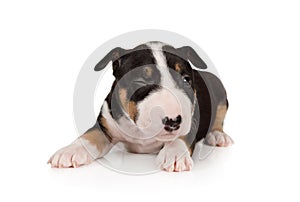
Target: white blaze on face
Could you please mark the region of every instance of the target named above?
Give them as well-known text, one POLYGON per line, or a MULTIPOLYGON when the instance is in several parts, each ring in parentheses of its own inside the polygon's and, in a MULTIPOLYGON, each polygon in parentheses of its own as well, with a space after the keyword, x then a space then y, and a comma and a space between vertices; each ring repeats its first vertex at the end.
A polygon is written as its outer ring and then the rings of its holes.
POLYGON ((179 115, 182 117, 182 121, 178 130, 171 132, 175 135, 185 135, 189 132, 191 125, 191 121, 192 115, 191 111, 192 107, 192 104, 190 100, 183 90, 176 87, 176 83, 170 73, 170 70, 167 64, 166 58, 162 50, 163 43, 153 42, 147 44, 152 50, 153 55, 156 61, 157 67, 160 72, 161 76, 159 85, 161 86, 161 89, 157 91, 151 92, 144 100, 139 102, 137 106, 139 114, 136 124, 146 132, 144 133, 152 133, 152 136, 158 135, 162 135, 168 133, 164 130, 164 126, 162 123, 162 119, 167 116, 168 117, 174 119, 179 115))

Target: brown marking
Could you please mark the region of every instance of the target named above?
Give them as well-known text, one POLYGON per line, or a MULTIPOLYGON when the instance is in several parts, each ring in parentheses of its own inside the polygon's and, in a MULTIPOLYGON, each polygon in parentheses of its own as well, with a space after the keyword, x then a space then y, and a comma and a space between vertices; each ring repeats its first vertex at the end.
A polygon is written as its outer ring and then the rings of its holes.
POLYGON ((215 121, 212 128, 212 131, 217 130, 223 132, 223 121, 224 121, 227 110, 227 106, 223 104, 219 105, 218 105, 216 113, 215 121))
MULTIPOLYGON (((195 88, 194 91, 194 101, 193 105, 195 105, 197 101, 197 92, 195 88)), ((193 106, 193 111, 194 113, 195 106, 193 106)))
POLYGON ((121 88, 120 90, 119 88, 119 95, 121 103, 122 106, 125 111, 128 112, 128 108, 127 103, 128 102, 127 99, 127 90, 125 88, 121 88))
POLYGON ((147 77, 151 77, 153 73, 153 69, 150 67, 145 67, 144 70, 145 72, 147 77))
POLYGON ((121 104, 123 108, 128 114, 132 120, 136 120, 135 119, 137 115, 137 107, 135 102, 133 101, 128 101, 127 98, 127 90, 123 88, 122 87, 119 91, 119 93, 121 104))
POLYGON ((100 120, 101 120, 101 123, 107 130, 108 128, 107 120, 102 116, 100 120))
POLYGON ((102 116, 100 119, 101 123, 101 124, 105 129, 105 131, 103 131, 104 135, 109 139, 109 141, 113 143, 112 135, 111 135, 110 131, 109 126, 106 119, 102 116))
POLYGON ((181 73, 182 69, 182 68, 181 64, 177 63, 175 65, 175 70, 179 73, 181 73))
POLYGON ((128 113, 131 119, 134 120, 136 119, 137 114, 137 110, 136 103, 132 101, 131 100, 128 104, 128 113))
POLYGON ((100 155, 104 155, 105 150, 106 150, 111 143, 110 142, 103 132, 102 132, 98 129, 92 129, 83 134, 80 138, 83 138, 89 141, 92 145, 96 146, 97 150, 102 154, 100 155))

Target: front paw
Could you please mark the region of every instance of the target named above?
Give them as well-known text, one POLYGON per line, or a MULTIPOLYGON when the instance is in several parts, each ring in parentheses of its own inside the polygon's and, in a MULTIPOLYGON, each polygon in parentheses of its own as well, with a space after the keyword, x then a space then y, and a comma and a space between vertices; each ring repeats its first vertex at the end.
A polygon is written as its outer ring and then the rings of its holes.
POLYGON ((50 163, 52 168, 68 168, 72 167, 74 168, 78 167, 82 165, 90 164, 93 160, 92 156, 89 153, 84 146, 80 141, 81 140, 76 140, 75 142, 70 145, 59 150, 53 155, 51 157, 48 161, 48 163, 50 163))
POLYGON ((232 145, 234 143, 230 136, 223 132, 217 130, 211 131, 213 132, 208 133, 205 139, 205 143, 208 145, 213 146, 226 147, 232 145))
POLYGON ((159 153, 156 159, 156 162, 159 167, 163 170, 167 171, 168 172, 176 172, 189 171, 192 169, 193 165, 193 161, 191 157, 187 147, 183 141, 179 139, 165 146, 159 153))

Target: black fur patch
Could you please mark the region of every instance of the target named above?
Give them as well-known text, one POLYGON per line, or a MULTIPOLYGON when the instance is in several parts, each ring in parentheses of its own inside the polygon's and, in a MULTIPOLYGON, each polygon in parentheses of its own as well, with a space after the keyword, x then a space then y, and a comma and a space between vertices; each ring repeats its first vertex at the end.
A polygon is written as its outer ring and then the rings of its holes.
POLYGON ((194 90, 195 88, 193 80, 193 72, 191 67, 188 61, 179 56, 179 52, 177 55, 176 53, 176 49, 170 46, 164 46, 163 49, 167 62, 168 67, 170 68, 169 71, 175 82, 178 88, 183 90, 189 98, 192 104, 194 101, 194 90), (180 73, 176 71, 176 65, 180 65, 181 69, 180 73), (187 80, 189 81, 185 81, 185 79, 187 80))
POLYGON ((126 53, 119 58, 113 61, 113 74, 116 79, 109 94, 105 99, 107 102, 112 115, 118 119, 123 115, 123 112, 118 95, 118 94, 112 92, 119 92, 119 88, 125 88, 127 91, 127 100, 137 102, 141 101, 153 91, 158 89, 158 85, 160 81, 160 74, 159 70, 155 67, 155 60, 151 50, 148 46, 144 45, 140 45, 131 50, 127 50, 126 53), (149 72, 149 67, 152 72, 152 77, 145 75, 145 67, 149 72), (112 100, 119 102, 119 106, 111 107, 112 100), (121 79, 125 76, 126 74, 126 79, 121 79))
POLYGON ((147 96, 152 92, 158 89, 159 89, 159 85, 154 84, 152 85, 146 85, 141 87, 137 90, 135 92, 130 98, 130 101, 133 101, 137 103, 142 100, 144 100, 146 96, 147 96))

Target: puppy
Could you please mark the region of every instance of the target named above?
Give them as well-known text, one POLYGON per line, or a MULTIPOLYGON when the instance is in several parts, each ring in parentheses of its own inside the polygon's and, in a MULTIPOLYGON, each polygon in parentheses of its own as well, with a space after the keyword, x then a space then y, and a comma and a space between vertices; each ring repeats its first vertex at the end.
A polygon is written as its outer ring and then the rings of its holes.
POLYGON ((213 146, 227 146, 233 143, 232 139, 223 131, 223 123, 228 107, 226 92, 220 80, 213 74, 203 71, 208 66, 191 47, 187 46, 176 48, 161 42, 149 42, 128 50, 118 47, 112 50, 95 66, 94 70, 99 71, 105 68, 111 61, 115 79, 110 92, 105 99, 95 125, 68 146, 57 151, 48 161, 53 167, 60 168, 76 167, 90 163, 95 159, 103 157, 117 142, 122 142, 129 152, 140 153, 157 153, 157 162, 161 169, 172 172, 188 171, 192 169, 193 163, 191 156, 196 143, 205 137, 205 144, 213 146))

